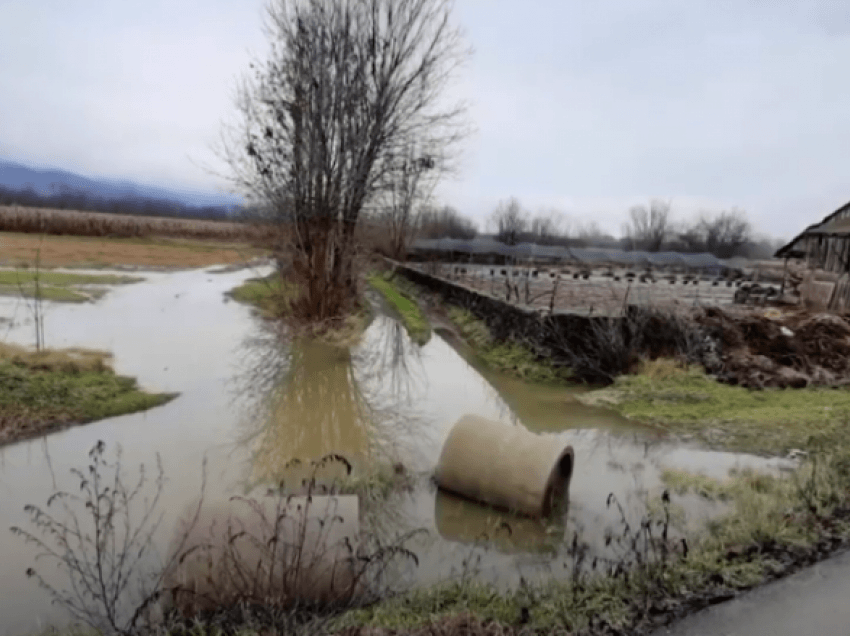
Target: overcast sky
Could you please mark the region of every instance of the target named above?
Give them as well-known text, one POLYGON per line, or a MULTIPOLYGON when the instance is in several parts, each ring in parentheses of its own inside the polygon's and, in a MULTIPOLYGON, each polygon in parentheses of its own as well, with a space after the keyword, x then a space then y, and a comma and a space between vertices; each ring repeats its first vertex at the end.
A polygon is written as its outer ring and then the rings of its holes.
MULTIPOLYGON (((850 199, 850 1, 832 0, 457 0, 456 16, 475 52, 454 90, 472 102, 471 119, 477 130, 466 146, 462 175, 440 188, 442 200, 481 220, 502 197, 517 196, 531 211, 556 206, 578 222, 592 220, 617 235, 630 205, 658 197, 672 200, 674 216, 682 220, 703 209, 743 208, 758 231, 787 239, 850 199)), ((234 118, 233 95, 236 78, 267 48, 262 28, 264 0, 0 0, 0 157, 73 170, 89 175, 127 178, 166 185, 214 190, 222 184, 204 168, 220 168, 210 150, 224 122, 234 118)))

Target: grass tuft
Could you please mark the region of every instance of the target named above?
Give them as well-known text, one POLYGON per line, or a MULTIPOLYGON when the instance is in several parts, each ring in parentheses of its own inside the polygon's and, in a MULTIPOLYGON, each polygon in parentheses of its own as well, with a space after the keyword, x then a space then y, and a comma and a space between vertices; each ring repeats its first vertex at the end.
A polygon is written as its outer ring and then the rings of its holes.
POLYGON ((375 289, 379 291, 400 316, 405 327, 411 339, 421 346, 427 343, 431 336, 431 328, 427 319, 421 311, 414 297, 404 288, 400 278, 393 276, 387 276, 377 273, 373 273, 368 277, 368 281, 375 289))
POLYGON ((298 288, 281 277, 276 271, 265 277, 249 279, 239 286, 228 292, 227 295, 238 302, 251 305, 257 308, 261 314, 267 317, 274 317, 284 315, 288 312, 292 301, 297 297, 298 288))
POLYGON ((485 323, 477 318, 468 310, 453 306, 448 308, 448 316, 477 356, 490 367, 498 371, 509 373, 529 382, 550 383, 562 383, 571 380, 571 373, 567 369, 554 366, 538 357, 525 346, 511 341, 503 343, 496 342, 485 323))

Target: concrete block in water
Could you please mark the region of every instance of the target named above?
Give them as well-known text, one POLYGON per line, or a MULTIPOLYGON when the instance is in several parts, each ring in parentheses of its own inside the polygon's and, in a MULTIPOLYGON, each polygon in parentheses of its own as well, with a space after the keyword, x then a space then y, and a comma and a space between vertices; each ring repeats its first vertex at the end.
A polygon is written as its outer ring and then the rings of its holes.
POLYGON ((436 469, 435 478, 441 488, 473 500, 533 517, 548 517, 559 501, 567 496, 573 469, 574 454, 571 446, 565 446, 552 435, 536 435, 523 427, 504 424, 473 415, 465 415, 453 427, 443 447, 436 469))
POLYGON ((346 602, 362 591, 352 551, 359 545, 359 502, 357 496, 326 496, 292 497, 265 496, 249 500, 236 499, 226 502, 204 503, 197 520, 191 507, 177 525, 171 552, 177 559, 167 573, 164 586, 172 591, 170 602, 182 615, 190 617, 200 612, 230 607, 239 603, 266 603, 284 607, 298 603, 323 603, 346 602))

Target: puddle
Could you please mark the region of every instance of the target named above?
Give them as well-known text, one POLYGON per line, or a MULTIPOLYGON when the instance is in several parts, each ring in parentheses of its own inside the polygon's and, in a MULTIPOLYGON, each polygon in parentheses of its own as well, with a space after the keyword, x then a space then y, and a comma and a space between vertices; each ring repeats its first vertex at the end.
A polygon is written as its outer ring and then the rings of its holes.
MULTIPOLYGON (((225 291, 268 270, 248 270, 213 274, 208 270, 161 273, 138 272, 146 281, 112 289, 104 299, 92 305, 46 304, 45 333, 48 346, 100 348, 113 352, 116 372, 133 376, 148 390, 179 392, 180 397, 161 407, 62 431, 49 437, 0 448, 0 516, 4 525, 29 527, 24 505, 43 504, 56 487, 71 487, 70 468, 85 466, 88 452, 99 439, 123 449, 122 463, 131 476, 140 464, 153 467, 158 453, 168 480, 161 504, 165 516, 158 541, 164 548, 178 519, 199 496, 206 457, 205 500, 212 505, 282 478, 293 484, 300 480, 292 462, 340 452, 358 469, 388 453, 418 478, 412 492, 398 494, 369 512, 371 527, 388 534, 422 527, 430 533, 412 546, 420 560, 415 583, 430 584, 472 570, 498 584, 511 585, 522 575, 527 579, 565 572, 562 543, 578 530, 593 553, 605 552, 605 533, 619 521, 605 504, 612 492, 631 516, 639 516, 644 495, 660 488, 660 471, 669 465, 723 477, 732 467, 779 468, 779 461, 672 446, 606 409, 585 406, 571 397, 571 390, 534 386, 478 368, 437 333, 422 349, 411 343, 399 322, 381 314, 374 319, 360 346, 350 351, 322 345, 297 345, 291 357, 247 307, 224 300, 225 291), (559 443, 573 445, 576 459, 568 510, 552 527, 493 511, 436 490, 429 478, 451 426, 466 412, 556 435, 559 443), (493 543, 490 551, 478 548, 483 537, 493 543)), ((3 618, 0 634, 27 634, 63 617, 45 593, 23 575, 37 553, 19 538, 0 531, 0 614, 3 618)), ((28 345, 32 328, 13 299, 0 298, 0 316, 17 321, 0 329, 6 340, 28 345)), ((681 500, 696 518, 717 511, 698 501, 681 500)))

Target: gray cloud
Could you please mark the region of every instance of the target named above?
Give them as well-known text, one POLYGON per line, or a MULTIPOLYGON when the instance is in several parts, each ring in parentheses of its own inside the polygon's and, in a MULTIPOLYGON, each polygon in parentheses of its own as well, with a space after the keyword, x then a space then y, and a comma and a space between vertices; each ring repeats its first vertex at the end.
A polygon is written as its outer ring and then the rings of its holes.
MULTIPOLYGON (((455 92, 473 102, 471 114, 478 131, 469 141, 461 178, 440 188, 445 199, 481 219, 501 197, 516 195, 530 207, 559 206, 578 218, 592 219, 616 233, 629 205, 656 195, 671 199, 680 218, 702 209, 743 206, 759 230, 787 238, 850 198, 850 185, 844 157, 850 144, 850 122, 845 115, 850 89, 845 80, 845 61, 850 58, 850 4, 837 0, 668 0, 557 1, 458 0, 457 15, 476 51, 455 92)), ((232 93, 236 76, 247 68, 251 51, 263 52, 262 1, 124 1, 120 2, 0 0, 0 154, 99 174, 160 180, 167 184, 214 187, 218 182, 196 164, 217 165, 209 151, 223 120, 233 117, 232 93)))

